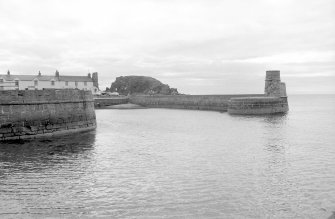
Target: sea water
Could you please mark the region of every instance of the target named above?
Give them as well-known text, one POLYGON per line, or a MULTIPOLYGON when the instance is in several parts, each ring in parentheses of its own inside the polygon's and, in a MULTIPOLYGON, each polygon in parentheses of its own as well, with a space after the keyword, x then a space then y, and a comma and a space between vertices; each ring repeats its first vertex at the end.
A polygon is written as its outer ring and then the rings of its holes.
POLYGON ((88 217, 131 218, 328 218, 335 209, 335 95, 301 95, 289 97, 290 112, 286 114, 267 116, 234 116, 224 113, 205 111, 162 109, 112 110, 96 110, 98 129, 90 132, 35 140, 0 143, 0 218, 30 218, 61 217, 65 218, 88 217))

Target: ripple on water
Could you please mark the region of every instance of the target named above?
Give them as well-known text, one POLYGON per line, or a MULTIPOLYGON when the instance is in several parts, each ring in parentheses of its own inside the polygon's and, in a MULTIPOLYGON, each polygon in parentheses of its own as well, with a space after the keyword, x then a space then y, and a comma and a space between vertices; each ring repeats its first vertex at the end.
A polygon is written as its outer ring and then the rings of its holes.
POLYGON ((0 217, 14 218, 19 217, 61 217, 70 218, 74 217, 155 218, 328 218, 335 209, 335 149, 333 145, 335 141, 334 124, 334 97, 314 99, 315 104, 326 106, 311 113, 307 108, 305 99, 290 97, 291 110, 287 115, 267 116, 230 116, 224 113, 196 111, 156 109, 123 110, 102 110, 96 111, 98 126, 95 131, 46 139, 0 143, 0 217))

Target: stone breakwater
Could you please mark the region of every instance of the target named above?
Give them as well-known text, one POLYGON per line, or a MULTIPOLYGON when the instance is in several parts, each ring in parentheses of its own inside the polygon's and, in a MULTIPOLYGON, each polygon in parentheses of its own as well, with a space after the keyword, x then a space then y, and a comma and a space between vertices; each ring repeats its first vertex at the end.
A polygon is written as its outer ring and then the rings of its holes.
POLYGON ((158 96, 141 95, 133 96, 129 98, 130 103, 137 104, 146 107, 163 108, 186 109, 221 111, 227 111, 231 114, 263 114, 284 113, 289 110, 286 92, 286 85, 280 79, 280 71, 274 70, 272 71, 267 71, 266 74, 265 87, 264 94, 227 95, 177 95, 173 96, 169 95, 156 95, 158 96))
POLYGON ((176 96, 168 95, 151 96, 145 95, 141 95, 133 96, 129 98, 130 103, 137 104, 145 107, 158 108, 186 109, 200 110, 221 111, 228 111, 229 99, 236 97, 246 97, 257 96, 261 97, 265 95, 262 94, 243 94, 239 95, 174 95, 176 96))
POLYGON ((228 113, 233 114, 250 114, 254 115, 259 114, 269 114, 280 113, 288 111, 288 105, 287 98, 267 97, 244 97, 240 98, 232 98, 229 103, 228 113))
POLYGON ((96 109, 102 108, 107 108, 109 106, 124 104, 130 103, 129 102, 129 98, 127 97, 121 97, 115 96, 117 97, 95 97, 94 100, 94 105, 96 109))
POLYGON ((286 87, 285 83, 281 82, 280 75, 280 71, 276 70, 266 71, 265 87, 264 91, 265 97, 233 98, 229 101, 228 113, 233 114, 249 114, 253 115, 258 114, 265 114, 284 113, 289 110, 286 91, 286 87))
POLYGON ((94 108, 94 103, 91 91, 73 90, 12 90, 10 91, 0 91, 0 140, 8 140, 29 138, 74 132, 89 130, 96 128, 96 120, 94 108))

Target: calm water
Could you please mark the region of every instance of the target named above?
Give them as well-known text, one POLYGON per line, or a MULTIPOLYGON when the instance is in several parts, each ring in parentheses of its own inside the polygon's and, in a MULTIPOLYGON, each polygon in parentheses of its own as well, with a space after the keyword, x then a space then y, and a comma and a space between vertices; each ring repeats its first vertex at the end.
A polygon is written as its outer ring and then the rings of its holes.
POLYGON ((248 116, 231 116, 226 113, 161 109, 117 110, 96 110, 98 125, 96 131, 50 139, 19 142, 0 143, 0 218, 91 217, 130 218, 328 218, 335 209, 335 96, 290 96, 290 112, 286 115, 252 117, 248 116))

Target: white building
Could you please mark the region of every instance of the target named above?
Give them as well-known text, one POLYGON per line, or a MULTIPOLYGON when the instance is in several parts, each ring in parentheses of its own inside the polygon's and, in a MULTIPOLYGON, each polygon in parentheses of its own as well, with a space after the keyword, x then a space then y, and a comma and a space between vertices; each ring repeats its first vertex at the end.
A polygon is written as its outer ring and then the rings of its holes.
POLYGON ((40 72, 36 75, 11 75, 9 70, 6 75, 0 75, 0 90, 32 90, 55 89, 74 89, 87 90, 91 90, 93 94, 97 93, 99 91, 98 82, 98 76, 96 72, 92 74, 92 78, 90 73, 86 76, 61 76, 57 70, 54 76, 50 75, 42 75, 40 72))

